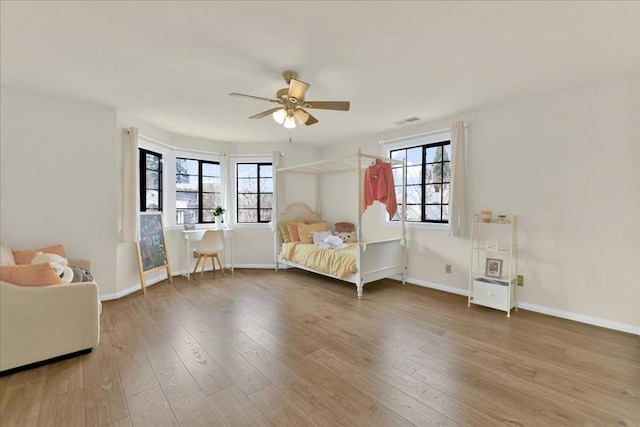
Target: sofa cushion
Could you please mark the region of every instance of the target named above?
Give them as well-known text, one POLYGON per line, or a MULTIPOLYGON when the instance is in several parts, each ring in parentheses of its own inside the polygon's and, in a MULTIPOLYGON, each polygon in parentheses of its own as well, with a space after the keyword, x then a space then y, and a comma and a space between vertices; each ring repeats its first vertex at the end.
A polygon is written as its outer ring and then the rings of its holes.
POLYGON ((14 265, 16 264, 13 252, 10 246, 4 243, 0 243, 0 265, 14 265))
POLYGON ((27 250, 13 251, 13 255, 15 259, 15 264, 21 265, 30 264, 38 252, 49 253, 58 255, 64 258, 67 258, 62 244, 50 246, 33 250, 27 250))
POLYGON ((21 286, 44 286, 61 284, 65 283, 55 272, 51 265, 47 262, 42 264, 17 265, 9 266, 0 266, 0 280, 13 284, 21 286))

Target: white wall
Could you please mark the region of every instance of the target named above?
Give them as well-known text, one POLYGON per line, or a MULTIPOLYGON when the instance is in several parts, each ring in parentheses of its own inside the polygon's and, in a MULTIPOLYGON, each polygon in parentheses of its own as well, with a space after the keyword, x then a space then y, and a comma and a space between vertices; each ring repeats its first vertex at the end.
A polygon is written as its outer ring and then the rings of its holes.
MULTIPOLYGON (((404 128, 396 132, 346 144, 340 143, 323 151, 323 157, 332 157, 362 148, 364 152, 381 153, 379 141, 445 128, 455 119, 468 122, 468 168, 469 212, 490 209, 496 213, 520 214, 520 249, 519 272, 524 275, 525 287, 519 289, 518 300, 533 308, 559 311, 620 324, 622 329, 637 329, 640 325, 639 229, 640 212, 638 75, 632 74, 590 83, 585 85, 477 110, 437 122, 404 128)), ((409 276, 417 281, 444 285, 463 291, 468 287, 469 239, 449 238, 444 230, 410 229, 409 276), (445 264, 453 264, 453 274, 445 274, 445 264)), ((323 179, 322 204, 332 204, 332 220, 356 219, 345 205, 354 200, 355 184, 335 190, 339 177, 323 179)), ((380 226, 380 208, 378 203, 365 214, 363 231, 374 230, 378 236, 398 233, 393 228, 380 226)))
POLYGON ((68 258, 90 258, 93 263, 93 272, 102 293, 116 288, 116 256, 118 212, 115 205, 117 191, 114 179, 117 169, 115 152, 116 130, 116 115, 114 110, 83 103, 57 99, 3 87, 0 93, 0 230, 1 240, 17 248, 29 249, 60 243, 64 245, 68 258))

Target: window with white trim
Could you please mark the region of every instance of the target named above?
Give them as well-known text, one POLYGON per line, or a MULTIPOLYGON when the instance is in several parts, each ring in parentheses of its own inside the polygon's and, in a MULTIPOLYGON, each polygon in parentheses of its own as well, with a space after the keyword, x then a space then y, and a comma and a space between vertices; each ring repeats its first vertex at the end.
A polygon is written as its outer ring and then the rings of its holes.
POLYGON ((222 204, 222 184, 220 163, 206 160, 177 157, 176 162, 176 225, 195 223, 214 223, 214 218, 212 210, 215 206, 222 204))
POLYGON ((162 154, 157 153, 143 148, 139 148, 139 172, 140 208, 140 212, 162 212, 162 189, 163 185, 162 172, 162 154))
MULTIPOLYGON (((449 134, 424 139, 417 137, 392 144, 387 148, 388 157, 397 160, 406 160, 406 222, 411 223, 421 223, 448 224, 450 209, 451 169, 451 144, 449 134)), ((401 165, 393 165, 394 182, 399 210, 393 218, 386 218, 392 222, 399 222, 402 209, 402 189, 403 171, 401 165)))
POLYGON ((273 167, 271 162, 243 162, 239 161, 235 164, 236 168, 236 220, 237 224, 267 223, 271 221, 272 216, 273 196, 273 167))

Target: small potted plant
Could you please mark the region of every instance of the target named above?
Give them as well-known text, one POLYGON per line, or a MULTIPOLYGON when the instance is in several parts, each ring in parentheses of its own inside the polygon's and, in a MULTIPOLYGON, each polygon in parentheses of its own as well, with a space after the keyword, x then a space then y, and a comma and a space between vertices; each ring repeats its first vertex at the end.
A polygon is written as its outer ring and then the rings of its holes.
POLYGON ((225 209, 220 205, 216 205, 212 210, 212 211, 214 218, 216 227, 220 227, 222 220, 222 216, 225 212, 225 209))

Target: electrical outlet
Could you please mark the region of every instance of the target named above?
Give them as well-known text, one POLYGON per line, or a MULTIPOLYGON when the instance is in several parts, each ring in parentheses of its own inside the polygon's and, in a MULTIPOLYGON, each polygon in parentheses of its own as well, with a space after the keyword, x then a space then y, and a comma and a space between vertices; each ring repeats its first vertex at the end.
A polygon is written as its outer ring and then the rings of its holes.
POLYGON ((198 254, 196 250, 193 250, 193 256, 194 260, 196 258, 198 258, 198 254))
POLYGON ((450 264, 446 264, 445 267, 445 272, 447 273, 451 273, 451 266, 450 264))
POLYGON ((517 286, 524 286, 524 276, 522 275, 517 275, 517 286))

